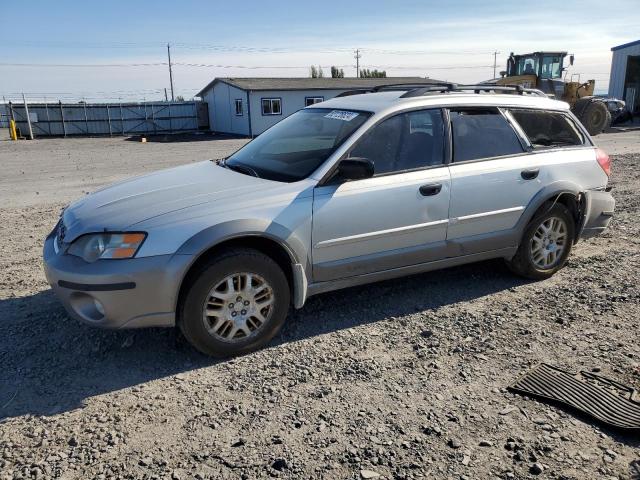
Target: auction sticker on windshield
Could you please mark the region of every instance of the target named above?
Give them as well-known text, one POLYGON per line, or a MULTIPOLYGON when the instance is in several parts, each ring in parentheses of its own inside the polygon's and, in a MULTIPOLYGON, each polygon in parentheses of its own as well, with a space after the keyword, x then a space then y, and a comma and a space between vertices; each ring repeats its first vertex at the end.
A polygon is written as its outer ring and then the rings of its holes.
POLYGON ((354 118, 358 116, 357 112, 344 111, 340 110, 334 110, 325 115, 325 118, 335 119, 345 121, 350 121, 354 119, 354 118))

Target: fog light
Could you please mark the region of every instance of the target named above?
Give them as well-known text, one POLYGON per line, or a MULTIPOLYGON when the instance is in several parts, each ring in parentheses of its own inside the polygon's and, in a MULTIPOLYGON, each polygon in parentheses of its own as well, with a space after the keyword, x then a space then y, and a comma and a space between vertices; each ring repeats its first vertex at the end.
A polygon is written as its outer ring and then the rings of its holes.
POLYGON ((105 312, 102 303, 88 294, 83 292, 73 292, 69 298, 69 302, 75 314, 85 320, 93 322, 99 322, 105 318, 105 312))
POLYGON ((105 315, 105 313, 103 305, 96 299, 94 299, 94 305, 97 311, 103 316, 105 315))

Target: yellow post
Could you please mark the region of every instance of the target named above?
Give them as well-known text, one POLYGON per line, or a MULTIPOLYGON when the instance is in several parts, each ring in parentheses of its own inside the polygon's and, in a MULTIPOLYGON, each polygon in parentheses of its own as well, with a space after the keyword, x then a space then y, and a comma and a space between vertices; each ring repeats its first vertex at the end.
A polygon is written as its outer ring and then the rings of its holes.
POLYGON ((16 139, 17 141, 16 123, 15 120, 10 120, 9 124, 10 134, 10 138, 15 141, 16 139))

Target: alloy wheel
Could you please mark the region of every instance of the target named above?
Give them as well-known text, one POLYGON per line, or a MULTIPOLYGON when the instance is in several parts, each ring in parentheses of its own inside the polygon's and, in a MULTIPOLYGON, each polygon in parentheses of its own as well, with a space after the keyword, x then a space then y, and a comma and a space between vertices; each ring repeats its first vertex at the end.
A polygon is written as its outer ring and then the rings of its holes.
POLYGON ((275 298, 273 290, 267 281, 259 275, 254 273, 235 273, 227 276, 211 289, 205 301, 203 309, 203 320, 205 327, 209 333, 220 340, 227 342, 237 342, 255 335, 267 323, 273 314, 275 298))
POLYGON ((542 222, 535 231, 530 242, 530 250, 531 258, 536 267, 543 270, 548 270, 554 268, 559 262, 566 247, 568 229, 565 221, 558 217, 550 217, 542 222))

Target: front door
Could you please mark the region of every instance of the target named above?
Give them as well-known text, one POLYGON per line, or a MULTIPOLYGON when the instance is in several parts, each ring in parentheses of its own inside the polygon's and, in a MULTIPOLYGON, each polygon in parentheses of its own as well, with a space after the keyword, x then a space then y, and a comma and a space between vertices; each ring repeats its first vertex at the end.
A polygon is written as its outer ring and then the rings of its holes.
POLYGON ((427 262, 441 257, 445 248, 450 192, 450 173, 444 162, 445 141, 443 117, 440 108, 401 113, 383 120, 367 132, 349 152, 349 156, 368 158, 374 162, 374 177, 362 180, 332 183, 316 187, 314 194, 312 243, 313 277, 315 282, 333 280, 427 262))

